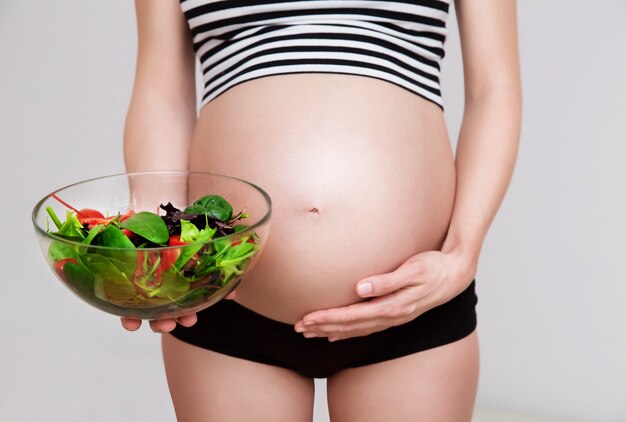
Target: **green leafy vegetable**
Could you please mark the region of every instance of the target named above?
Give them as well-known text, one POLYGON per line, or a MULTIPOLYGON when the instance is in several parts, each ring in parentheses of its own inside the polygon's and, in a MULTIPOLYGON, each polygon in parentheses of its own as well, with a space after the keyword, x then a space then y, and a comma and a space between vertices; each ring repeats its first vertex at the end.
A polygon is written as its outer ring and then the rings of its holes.
POLYGON ((115 265, 111 259, 99 254, 87 254, 80 257, 80 263, 85 265, 94 275, 94 292, 96 296, 103 300, 109 301, 132 300, 136 295, 136 290, 124 272, 123 272, 115 265))
MULTIPOLYGON (((101 249, 97 250, 98 254, 109 259, 110 262, 115 264, 118 270, 124 273, 128 277, 132 276, 136 268, 136 253, 134 252, 135 246, 125 234, 115 225, 109 224, 93 237, 91 244, 95 246, 104 246, 116 249, 101 249)), ((92 250, 91 254, 95 254, 96 252, 92 250)), ((92 234, 90 230, 88 237, 92 234)), ((96 225, 92 231, 96 229, 96 225)))
POLYGON ((236 233, 240 232, 248 228, 248 226, 243 224, 239 224, 241 225, 234 226, 234 229, 236 233))
POLYGON ((62 228, 62 224, 54 212, 54 211, 51 206, 47 206, 46 209, 47 212, 53 221, 57 228, 58 229, 62 228))
POLYGON ((187 214, 206 214, 212 218, 223 222, 227 222, 231 219, 233 211, 232 207, 229 202, 225 200, 222 196, 216 195, 207 195, 195 201, 191 206, 188 207, 183 211, 187 214))
POLYGON ((128 230, 154 243, 161 245, 166 244, 169 238, 169 232, 165 223, 158 215, 148 212, 140 212, 133 215, 121 223, 120 227, 128 230))
POLYGON ((74 213, 68 210, 66 214, 66 219, 59 229, 55 234, 65 237, 84 239, 85 237, 82 230, 83 227, 74 213))
POLYGON ((229 239, 217 239, 214 245, 216 249, 216 254, 211 254, 205 253, 198 262, 196 270, 196 274, 199 278, 218 270, 220 271, 222 278, 222 286, 231 280, 234 276, 242 274, 249 260, 256 252, 258 247, 253 243, 247 243, 248 237, 244 236, 239 244, 233 245, 229 239))
POLYGON ((199 229, 192 223, 186 220, 181 220, 181 231, 180 240, 184 242, 194 242, 200 233, 199 229))
POLYGON ((117 226, 110 224, 105 227, 98 236, 95 237, 92 244, 97 245, 105 246, 114 248, 129 249, 135 249, 134 244, 130 240, 117 226))
MULTIPOLYGON (((208 226, 202 230, 198 230, 193 223, 186 222, 185 220, 181 220, 181 240, 192 242, 206 242, 211 239, 216 232, 216 229, 212 229, 208 226), (188 233, 186 238, 191 240, 184 240, 182 233, 183 229, 188 233)), ((175 262, 174 267, 176 270, 180 271, 191 258, 203 248, 203 244, 196 244, 183 247, 180 255, 175 262)))
POLYGON ((71 258, 77 259, 78 255, 76 248, 70 245, 60 242, 53 241, 48 250, 48 255, 51 260, 56 262, 64 259, 71 258))
POLYGON ((101 224, 99 224, 95 226, 88 232, 88 234, 82 243, 89 245, 105 226, 101 224))
POLYGON ((53 240, 48 248, 48 256, 55 264, 55 270, 76 292, 90 300, 112 303, 122 306, 180 306, 194 306, 243 273, 252 258, 259 248, 257 234, 230 236, 249 228, 245 225, 234 225, 237 221, 249 216, 242 212, 234 216, 232 206, 220 195, 208 195, 197 200, 183 212, 170 204, 160 206, 167 212, 163 217, 150 212, 135 213, 131 210, 124 214, 101 218, 103 214, 96 210, 87 209, 79 211, 64 203, 70 210, 62 224, 50 206, 45 208, 59 231, 50 233, 83 245, 73 245, 53 240), (181 247, 152 250, 149 249, 169 244, 181 247))
POLYGON ((164 272, 162 279, 162 283, 160 288, 154 290, 148 294, 151 297, 155 296, 162 298, 167 298, 171 300, 176 300, 188 292, 190 283, 187 279, 176 272, 164 272))
POLYGON ((250 243, 245 242, 229 249, 221 260, 217 264, 224 278, 224 282, 228 282, 235 275, 239 275, 243 273, 244 268, 240 268, 239 265, 243 263, 256 252, 256 246, 250 243))
POLYGON ((64 265, 63 270, 65 276, 72 286, 77 289, 79 293, 86 294, 93 292, 94 288, 94 274, 83 265, 69 262, 64 265))

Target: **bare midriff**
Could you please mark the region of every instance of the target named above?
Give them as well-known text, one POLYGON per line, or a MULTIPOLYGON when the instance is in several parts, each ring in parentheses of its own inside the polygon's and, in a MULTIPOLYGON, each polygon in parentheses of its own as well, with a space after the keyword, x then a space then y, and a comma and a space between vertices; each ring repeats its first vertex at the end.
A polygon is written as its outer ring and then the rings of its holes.
POLYGON ((455 193, 455 170, 453 156, 442 111, 437 105, 390 83, 367 77, 332 74, 295 74, 264 77, 237 85, 202 108, 194 135, 190 155, 190 169, 230 175, 249 180, 266 190, 273 202, 271 231, 259 261, 237 289, 237 302, 258 313, 281 322, 294 323, 311 311, 343 306, 360 301, 355 291, 356 282, 368 276, 393 271, 414 253, 441 248, 449 225, 455 193))

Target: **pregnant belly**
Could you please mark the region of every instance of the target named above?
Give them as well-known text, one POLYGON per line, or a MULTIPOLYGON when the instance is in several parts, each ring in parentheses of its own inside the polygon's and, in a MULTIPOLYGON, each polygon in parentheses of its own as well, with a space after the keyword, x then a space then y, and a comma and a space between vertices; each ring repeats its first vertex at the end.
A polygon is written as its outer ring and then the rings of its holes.
POLYGON ((293 323, 310 311, 346 305, 358 301, 354 288, 356 282, 366 276, 392 271, 414 253, 441 248, 446 233, 454 200, 454 163, 441 111, 434 105, 390 84, 369 78, 340 75, 291 75, 263 78, 239 85, 203 108, 195 132, 190 155, 190 169, 233 175, 256 183, 268 192, 273 202, 272 228, 260 260, 238 289, 237 301, 258 313, 283 322, 293 323))

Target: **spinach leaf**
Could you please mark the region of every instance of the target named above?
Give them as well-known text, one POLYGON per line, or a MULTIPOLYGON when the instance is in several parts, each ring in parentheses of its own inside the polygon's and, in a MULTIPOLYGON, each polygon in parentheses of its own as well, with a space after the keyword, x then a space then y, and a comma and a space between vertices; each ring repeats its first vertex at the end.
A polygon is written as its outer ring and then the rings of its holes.
POLYGON ((197 204, 188 207, 184 209, 183 213, 185 214, 192 215, 196 215, 203 214, 206 212, 206 208, 204 206, 197 204))
POLYGON ((140 212, 133 215, 129 218, 121 223, 119 227, 127 229, 136 234, 154 243, 161 245, 166 244, 169 238, 169 231, 164 221, 156 214, 149 212, 140 212))
POLYGON ((232 207, 229 202, 225 200, 222 196, 216 195, 207 195, 195 201, 191 206, 188 207, 183 211, 187 214, 207 214, 209 217, 226 223, 231 219, 233 211, 232 207))
MULTIPOLYGON (((114 248, 131 249, 135 249, 134 245, 126 235, 116 226, 112 224, 109 224, 93 240, 92 244, 97 245, 110 247, 114 248)), ((91 235, 91 232, 88 234, 91 235)))
POLYGON ((88 233, 87 237, 84 239, 82 243, 89 245, 105 226, 101 224, 97 224, 99 225, 94 226, 88 233))
POLYGON ((57 261, 68 258, 72 258, 77 259, 78 254, 75 248, 67 244, 61 242, 53 241, 50 245, 48 251, 48 255, 51 260, 56 262, 57 261))
POLYGON ((63 268, 64 274, 69 283, 80 293, 89 297, 93 294, 94 286, 94 274, 88 270, 86 266, 79 264, 78 265, 71 262, 66 262, 63 268))
POLYGON ((93 245, 105 246, 119 249, 102 250, 98 251, 99 254, 108 258, 110 262, 115 264, 118 269, 130 278, 133 274, 136 268, 137 262, 137 253, 134 245, 130 240, 118 227, 113 224, 109 224, 92 240, 93 245))

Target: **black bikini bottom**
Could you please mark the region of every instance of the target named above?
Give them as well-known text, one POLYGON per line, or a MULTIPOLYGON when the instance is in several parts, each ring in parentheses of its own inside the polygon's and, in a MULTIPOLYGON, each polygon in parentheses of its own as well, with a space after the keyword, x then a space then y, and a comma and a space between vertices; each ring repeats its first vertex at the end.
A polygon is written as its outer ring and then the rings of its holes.
POLYGON ((352 368, 376 363, 400 357, 460 340, 473 332, 477 324, 475 307, 478 301, 475 292, 475 279, 468 288, 450 301, 430 310, 408 323, 365 336, 330 342, 325 338, 306 338, 294 331, 293 325, 276 321, 256 313, 230 300, 224 300, 198 313, 198 323, 188 328, 179 326, 171 333, 177 338, 190 344, 234 357, 290 369, 310 378, 326 378, 345 368, 352 368))

